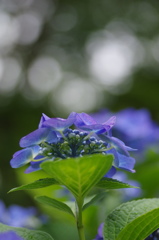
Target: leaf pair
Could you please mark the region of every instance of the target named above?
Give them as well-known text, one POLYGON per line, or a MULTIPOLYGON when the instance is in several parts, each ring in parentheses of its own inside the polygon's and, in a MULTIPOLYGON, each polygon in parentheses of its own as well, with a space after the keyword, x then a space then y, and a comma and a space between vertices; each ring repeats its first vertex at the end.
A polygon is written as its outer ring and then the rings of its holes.
MULTIPOLYGON (((58 185, 64 185, 72 192, 78 202, 80 198, 84 199, 84 198, 88 192, 92 187, 96 187, 101 188, 105 190, 121 188, 127 188, 134 187, 127 184, 123 183, 113 179, 106 178, 102 178, 105 173, 111 168, 113 159, 112 155, 93 154, 95 155, 86 156, 81 158, 77 158, 58 161, 50 161, 44 162, 41 166, 46 172, 54 178, 46 178, 38 180, 32 183, 15 188, 10 191, 11 192, 19 190, 24 190, 41 188, 57 184, 58 185)), ((35 199, 41 203, 42 203, 58 209, 68 213, 74 216, 74 210, 66 203, 61 202, 55 199, 44 196, 40 196, 35 199)), ((83 206, 83 210, 100 200, 106 194, 103 191, 102 193, 92 196, 87 202, 85 201, 83 206)))

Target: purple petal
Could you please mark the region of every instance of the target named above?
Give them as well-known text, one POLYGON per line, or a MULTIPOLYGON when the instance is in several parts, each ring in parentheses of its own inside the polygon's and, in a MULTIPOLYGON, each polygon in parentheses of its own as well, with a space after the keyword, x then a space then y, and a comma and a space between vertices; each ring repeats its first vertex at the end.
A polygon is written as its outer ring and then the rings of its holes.
POLYGON ((130 156, 127 150, 127 148, 123 142, 117 138, 113 137, 110 137, 106 135, 102 134, 100 135, 98 135, 102 140, 108 143, 112 146, 117 149, 117 151, 126 156, 130 156))
POLYGON ((71 112, 69 116, 68 115, 68 119, 72 118, 70 119, 74 118, 75 119, 77 115, 77 113, 75 112, 71 112))
POLYGON ((112 117, 101 125, 105 126, 109 126, 109 128, 112 128, 114 125, 116 121, 116 116, 112 116, 112 117))
POLYGON ((37 171, 41 169, 40 164, 44 161, 41 161, 37 162, 31 162, 29 167, 25 170, 25 173, 29 173, 37 171))
POLYGON ((40 149, 40 147, 38 146, 33 146, 35 147, 23 149, 19 151, 14 154, 12 160, 11 158, 10 164, 12 168, 18 168, 25 165, 26 164, 33 160, 33 159, 38 153, 40 149))
POLYGON ((103 231, 104 223, 100 224, 100 225, 98 229, 98 235, 101 237, 103 237, 103 231))
POLYGON ((115 175, 116 171, 116 169, 113 165, 109 171, 108 171, 104 177, 111 178, 115 175))
POLYGON ((81 126, 90 125, 94 125, 98 123, 89 115, 83 112, 81 113, 77 113, 75 123, 75 124, 79 129, 81 126))
POLYGON ((97 124, 93 125, 88 125, 80 126, 80 130, 81 129, 85 131, 92 131, 96 133, 101 133, 105 132, 105 128, 100 124, 97 124))
POLYGON ((42 128, 38 129, 32 132, 24 137, 20 140, 20 146, 23 147, 29 147, 35 145, 37 145, 44 141, 47 141, 47 139, 52 143, 57 141, 57 138, 56 133, 51 131, 50 129, 46 128, 42 128))
POLYGON ((43 113, 41 118, 40 121, 38 128, 39 126, 39 128, 43 127, 43 123, 47 120, 50 119, 48 116, 43 113))
POLYGON ((52 118, 48 120, 43 123, 43 126, 53 128, 51 129, 58 130, 62 130, 69 127, 70 126, 74 123, 75 119, 75 118, 64 119, 60 118, 52 118))
POLYGON ((129 171, 134 173, 136 171, 133 169, 135 164, 135 160, 134 158, 125 156, 119 153, 117 153, 118 155, 119 165, 117 167, 121 169, 129 171))

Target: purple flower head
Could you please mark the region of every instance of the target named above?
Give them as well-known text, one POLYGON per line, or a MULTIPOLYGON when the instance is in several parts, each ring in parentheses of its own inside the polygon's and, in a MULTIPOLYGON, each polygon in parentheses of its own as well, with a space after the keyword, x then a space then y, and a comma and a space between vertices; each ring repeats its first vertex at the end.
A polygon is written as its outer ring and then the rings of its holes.
POLYGON ((76 127, 82 130, 90 132, 95 132, 93 133, 100 134, 106 132, 107 132, 114 126, 116 118, 115 116, 111 117, 110 119, 105 122, 101 124, 102 123, 97 123, 91 116, 85 113, 77 113, 75 123, 74 123, 76 127))
POLYGON ((16 232, 12 231, 8 231, 6 232, 0 233, 0 239, 3 240, 25 240, 23 238, 19 236, 16 232))
POLYGON ((19 151, 14 154, 11 160, 11 165, 14 169, 22 166, 28 163, 30 163, 29 167, 26 169, 25 173, 29 173, 41 169, 40 166, 41 162, 48 160, 64 159, 68 158, 81 157, 85 155, 100 153, 106 154, 110 153, 114 155, 114 165, 111 169, 107 174, 106 177, 112 177, 116 171, 116 168, 119 168, 133 172, 134 172, 133 168, 134 166, 135 160, 129 156, 129 151, 135 150, 129 147, 128 147, 121 141, 117 138, 111 136, 111 130, 115 123, 116 116, 110 118, 102 123, 98 123, 98 121, 96 121, 89 115, 85 113, 80 113, 72 112, 67 119, 57 118, 50 118, 43 113, 39 124, 39 128, 27 135, 23 137, 20 141, 20 145, 23 149, 19 151), (74 124, 78 129, 72 130, 71 128, 74 124))

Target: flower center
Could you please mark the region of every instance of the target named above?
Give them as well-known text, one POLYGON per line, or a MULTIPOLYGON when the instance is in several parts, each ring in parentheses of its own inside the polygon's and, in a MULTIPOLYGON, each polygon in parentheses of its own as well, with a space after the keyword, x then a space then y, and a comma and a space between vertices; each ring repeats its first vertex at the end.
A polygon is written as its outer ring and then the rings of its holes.
POLYGON ((85 132, 81 132, 77 130, 73 130, 69 128, 64 130, 56 143, 50 143, 44 142, 40 144, 41 148, 41 153, 39 154, 50 159, 54 159, 59 158, 64 159, 74 157, 80 157, 84 155, 86 155, 98 153, 104 153, 107 149, 107 144, 101 140, 96 139, 94 136, 90 136, 89 134, 85 132))

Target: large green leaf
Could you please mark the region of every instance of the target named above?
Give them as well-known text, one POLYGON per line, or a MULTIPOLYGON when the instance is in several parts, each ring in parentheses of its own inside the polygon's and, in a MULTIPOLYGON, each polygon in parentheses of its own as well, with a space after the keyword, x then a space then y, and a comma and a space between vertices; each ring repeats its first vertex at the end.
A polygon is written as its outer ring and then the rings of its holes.
POLYGON ((45 204, 60 210, 68 213, 72 215, 73 217, 74 215, 70 207, 64 203, 52 198, 45 196, 38 196, 40 197, 35 197, 35 199, 39 202, 43 204, 45 204))
POLYGON ((20 190, 28 190, 42 188, 50 186, 50 185, 59 184, 55 179, 51 178, 43 178, 45 179, 40 179, 28 184, 20 186, 21 187, 17 187, 10 190, 9 192, 12 192, 20 190))
POLYGON ((121 182, 115 179, 107 178, 102 178, 96 185, 96 187, 107 189, 113 189, 128 188, 139 188, 134 186, 133 186, 126 183, 121 182))
POLYGON ((41 231, 37 231, 23 228, 20 228, 8 226, 1 223, 0 224, 0 232, 14 231, 15 232, 25 240, 53 240, 53 238, 47 233, 41 231))
POLYGON ((159 199, 143 199, 141 200, 133 201, 122 204, 109 214, 105 221, 104 228, 104 240, 124 240, 122 239, 131 240, 142 240, 149 236, 151 233, 159 227, 159 199))
POLYGON ((52 161, 47 161, 42 163, 41 165, 42 169, 54 178, 63 185, 64 185, 72 192, 74 196, 78 199, 85 196, 87 193, 104 175, 111 168, 113 159, 113 155, 93 154, 95 155, 90 155, 82 157, 76 158, 72 158, 64 160, 52 161))

